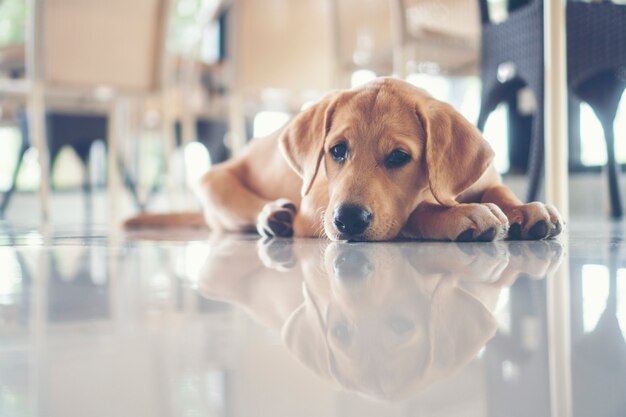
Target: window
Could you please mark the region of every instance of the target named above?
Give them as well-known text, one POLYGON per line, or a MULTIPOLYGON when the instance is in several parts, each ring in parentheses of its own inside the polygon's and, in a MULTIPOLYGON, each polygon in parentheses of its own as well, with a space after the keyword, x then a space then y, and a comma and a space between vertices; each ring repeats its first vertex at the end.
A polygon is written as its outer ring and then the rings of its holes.
POLYGON ((4 0, 0 2, 0 46, 4 46, 14 44, 19 44, 24 43, 25 30, 26 14, 27 9, 25 0, 4 0))
POLYGON ((273 111, 260 111, 255 117, 253 123, 253 137, 257 138, 266 136, 276 131, 288 121, 290 116, 287 112, 273 111))

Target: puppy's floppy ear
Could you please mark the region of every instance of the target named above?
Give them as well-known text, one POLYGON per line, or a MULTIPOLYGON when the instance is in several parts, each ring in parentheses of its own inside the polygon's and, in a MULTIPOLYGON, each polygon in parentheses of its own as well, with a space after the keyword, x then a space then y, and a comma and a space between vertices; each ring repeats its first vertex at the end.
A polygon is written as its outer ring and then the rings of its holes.
POLYGON ((299 114, 288 123, 279 136, 279 149, 291 167, 303 180, 302 195, 306 195, 314 182, 323 154, 324 141, 329 130, 338 95, 337 93, 328 95, 319 102, 313 105, 299 114))
POLYGON ((417 102, 416 113, 421 122, 426 134, 425 154, 430 187, 433 194, 439 203, 446 206, 455 205, 455 198, 479 179, 492 161, 494 154, 490 146, 484 139, 478 129, 469 122, 449 105, 431 98, 417 102))

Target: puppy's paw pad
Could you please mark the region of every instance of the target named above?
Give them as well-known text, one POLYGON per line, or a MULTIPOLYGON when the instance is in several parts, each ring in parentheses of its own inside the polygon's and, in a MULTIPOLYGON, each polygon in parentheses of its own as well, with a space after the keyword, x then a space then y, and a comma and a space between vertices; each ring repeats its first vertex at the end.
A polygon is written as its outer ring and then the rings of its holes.
POLYGON ((456 207, 459 212, 458 217, 455 215, 459 222, 457 228, 462 227, 454 239, 458 242, 469 242, 473 241, 484 242, 489 242, 502 239, 506 236, 509 226, 507 218, 504 214, 496 205, 490 204, 463 204, 456 207))
POLYGON ((531 239, 539 240, 547 237, 549 230, 548 225, 545 220, 540 220, 532 226, 529 230, 528 234, 531 239))
POLYGON ((539 202, 534 202, 527 204, 515 207, 506 214, 512 224, 508 236, 509 240, 540 240, 555 237, 561 233, 563 229, 563 221, 559 213, 553 206, 544 204, 539 202))
POLYGON ((508 235, 509 239, 514 240, 521 240, 522 232, 522 227, 520 223, 515 223, 510 226, 508 235))
POLYGON ((549 214, 551 224, 554 227, 550 230, 548 238, 556 237, 562 232, 565 226, 565 223, 557 209, 553 205, 547 204, 546 208, 549 214))
POLYGON ((293 236, 293 221, 296 211, 296 205, 287 199, 280 199, 266 204, 258 216, 257 221, 257 232, 263 236, 270 237, 289 237, 293 236))
POLYGON ((467 229, 456 237, 455 241, 458 242, 470 242, 474 240, 473 238, 474 234, 474 229, 467 229))
POLYGON ((497 231, 495 227, 492 227, 480 234, 476 239, 478 241, 482 242, 486 242, 493 241, 496 237, 497 231))
POLYGON ((556 220, 553 224, 554 227, 553 228, 550 232, 548 238, 556 237, 557 236, 562 232, 563 228, 563 226, 560 220, 556 220))

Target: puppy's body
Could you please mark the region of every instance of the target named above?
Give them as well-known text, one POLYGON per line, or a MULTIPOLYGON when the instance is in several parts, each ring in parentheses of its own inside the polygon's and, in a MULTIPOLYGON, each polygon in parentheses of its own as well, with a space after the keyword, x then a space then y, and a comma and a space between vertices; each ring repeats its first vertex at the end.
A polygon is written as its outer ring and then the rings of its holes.
MULTIPOLYGON (((383 78, 356 89, 333 93, 298 115, 282 129, 268 137, 253 140, 240 157, 216 166, 204 176, 197 191, 203 208, 203 216, 178 216, 178 220, 196 225, 205 222, 211 229, 231 231, 256 231, 267 236, 326 236, 334 240, 389 240, 398 237, 443 240, 492 240, 505 237, 539 239, 557 235, 562 229, 562 220, 554 208, 538 203, 523 205, 501 181, 491 162, 494 153, 475 128, 449 106, 436 100, 423 91, 399 80, 383 78)), ((170 215, 141 215, 125 223, 130 227, 151 224, 173 223, 170 215)))

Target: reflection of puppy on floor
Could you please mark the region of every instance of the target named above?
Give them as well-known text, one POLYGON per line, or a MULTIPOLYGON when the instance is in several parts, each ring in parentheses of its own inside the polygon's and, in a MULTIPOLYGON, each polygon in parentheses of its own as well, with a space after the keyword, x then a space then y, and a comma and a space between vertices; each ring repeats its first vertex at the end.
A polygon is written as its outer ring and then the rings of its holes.
POLYGON ((309 242, 281 243, 282 248, 261 247, 261 256, 256 258, 247 250, 242 263, 240 249, 222 257, 216 251, 208 261, 201 279, 201 288, 205 295, 240 305, 260 321, 280 330, 287 348, 310 369, 341 387, 380 399, 395 399, 409 396, 452 374, 469 363, 495 333, 497 325, 491 311, 496 302, 502 285, 510 285, 520 273, 543 276, 560 262, 561 246, 555 242, 538 242, 545 256, 534 256, 524 242, 518 248, 520 255, 513 255, 506 244, 488 245, 474 253, 465 253, 462 246, 446 244, 423 245, 405 244, 330 244, 320 251, 319 245, 309 242), (266 266, 273 252, 284 255, 290 248, 300 259, 299 265, 288 273, 280 273, 266 266), (235 259, 242 270, 239 276, 225 276, 219 273, 223 265, 231 268, 235 259))

